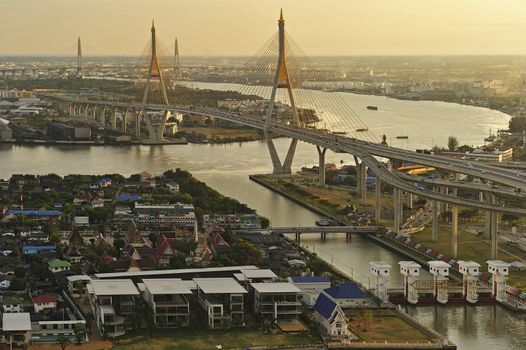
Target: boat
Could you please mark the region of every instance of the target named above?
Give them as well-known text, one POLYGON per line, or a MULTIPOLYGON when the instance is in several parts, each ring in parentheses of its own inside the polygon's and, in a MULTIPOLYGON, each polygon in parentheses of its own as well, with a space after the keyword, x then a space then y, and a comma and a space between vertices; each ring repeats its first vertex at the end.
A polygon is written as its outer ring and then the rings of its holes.
POLYGON ((332 134, 337 135, 346 135, 347 133, 348 132, 335 131, 333 132, 332 133, 332 134))
POLYGON ((338 222, 334 220, 332 220, 328 218, 322 218, 314 223, 318 226, 338 226, 338 222))
POLYGON ((373 110, 375 111, 379 109, 377 108, 379 107, 370 105, 366 107, 368 110, 373 110))
POLYGON ((396 139, 408 139, 408 136, 400 135, 401 136, 396 136, 396 139))
POLYGON ((355 131, 357 132, 366 132, 370 130, 367 128, 360 128, 355 131))

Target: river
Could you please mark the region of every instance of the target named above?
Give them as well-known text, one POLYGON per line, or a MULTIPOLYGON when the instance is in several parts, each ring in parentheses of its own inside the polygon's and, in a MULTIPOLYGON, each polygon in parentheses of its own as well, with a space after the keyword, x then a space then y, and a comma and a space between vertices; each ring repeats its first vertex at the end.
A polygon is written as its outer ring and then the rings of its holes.
MULTIPOLYGON (((213 145, 126 146, 122 147, 100 146, 36 146, 0 145, 0 178, 9 178, 12 174, 21 173, 41 174, 54 173, 61 175, 73 173, 97 174, 110 173, 120 173, 127 176, 145 170, 158 175, 166 170, 179 167, 190 171, 197 177, 222 193, 240 200, 270 219, 272 225, 313 225, 318 216, 281 196, 250 181, 247 175, 257 173, 267 173, 272 169, 265 142, 250 142, 241 144, 213 145)), ((410 148, 429 147, 431 143, 446 144, 448 135, 457 135, 462 143, 479 144, 490 128, 494 130, 506 127, 509 117, 499 112, 481 108, 438 102, 424 102, 402 101, 380 97, 349 94, 342 94, 352 104, 373 131, 380 135, 382 128, 391 128, 393 135, 403 134, 409 136, 410 148), (379 111, 374 112, 365 110, 366 105, 378 105, 379 111)), ((499 306, 439 306, 433 307, 411 307, 406 310, 425 324, 437 330, 459 345, 459 349, 526 349, 526 316, 513 313, 499 306)), ((329 236, 328 240, 323 242, 313 237, 303 239, 304 244, 328 261, 367 285, 369 277, 368 262, 372 260, 384 260, 393 266, 392 285, 400 284, 401 277, 397 270, 398 262, 402 257, 377 245, 368 239, 354 235, 351 242, 346 242, 343 236, 329 236)), ((299 143, 293 168, 317 165, 317 152, 311 144, 299 143)), ((327 162, 352 162, 352 157, 342 154, 327 153, 327 162)), ((286 139, 277 139, 275 143, 279 151, 284 152, 288 144, 286 139)))

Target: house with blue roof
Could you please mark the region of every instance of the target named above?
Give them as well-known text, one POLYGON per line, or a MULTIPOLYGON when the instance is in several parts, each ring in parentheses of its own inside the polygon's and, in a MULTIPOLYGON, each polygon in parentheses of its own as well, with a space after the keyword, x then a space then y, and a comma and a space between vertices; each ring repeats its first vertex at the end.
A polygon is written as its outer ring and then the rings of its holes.
POLYGON ((322 293, 318 297, 314 306, 314 320, 318 325, 321 333, 332 338, 346 337, 350 337, 351 333, 348 327, 348 323, 349 321, 345 315, 341 307, 326 295, 322 293))
POLYGON ((325 289, 322 293, 343 308, 369 307, 373 305, 373 301, 371 297, 354 282, 345 282, 345 283, 325 289))

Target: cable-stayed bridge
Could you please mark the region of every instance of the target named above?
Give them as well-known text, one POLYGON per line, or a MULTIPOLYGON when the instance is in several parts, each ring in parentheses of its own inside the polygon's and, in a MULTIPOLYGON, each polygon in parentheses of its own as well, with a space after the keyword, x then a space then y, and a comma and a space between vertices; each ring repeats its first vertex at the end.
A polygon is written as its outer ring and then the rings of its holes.
POLYGON ((177 45, 173 56, 174 67, 172 76, 164 76, 167 72, 162 66, 162 60, 158 54, 155 28, 152 23, 152 38, 138 67, 137 90, 143 93, 133 101, 108 101, 85 98, 69 93, 56 94, 42 93, 43 97, 53 101, 69 116, 93 121, 97 120, 102 126, 117 129, 117 113, 123 116, 121 131, 127 131, 127 126, 134 126, 137 137, 141 137, 141 120, 146 122, 149 143, 163 143, 163 131, 166 121, 175 113, 212 117, 262 130, 265 136, 272 162, 274 174, 290 174, 295 153, 297 142, 302 141, 315 146, 319 157, 319 185, 325 185, 325 155, 327 149, 350 154, 354 156, 358 172, 358 187, 365 202, 367 169, 376 175, 376 218, 380 218, 380 182, 393 186, 394 222, 395 231, 400 229, 403 217, 402 204, 403 192, 417 195, 431 201, 433 212, 433 238, 437 239, 438 232, 437 223, 439 212, 438 203, 448 203, 452 209, 452 256, 457 255, 458 223, 458 207, 468 207, 487 211, 486 224, 493 243, 492 258, 497 258, 497 229, 498 213, 526 214, 526 209, 498 203, 499 196, 503 196, 502 190, 475 188, 471 185, 452 180, 445 180, 423 189, 416 187, 413 180, 402 177, 385 166, 378 158, 387 158, 394 164, 406 161, 432 167, 455 174, 465 174, 497 183, 509 188, 509 196, 520 198, 526 193, 526 176, 514 170, 504 169, 481 163, 440 157, 390 147, 371 132, 366 125, 337 92, 327 94, 320 90, 308 89, 308 82, 320 83, 324 81, 320 71, 285 31, 285 22, 282 14, 278 22, 278 30, 240 70, 240 74, 225 85, 223 92, 235 92, 233 98, 210 100, 202 90, 192 88, 178 80, 176 65, 179 61, 177 45), (291 142, 283 158, 279 155, 273 141, 275 135, 290 138, 291 142), (458 189, 482 192, 479 200, 458 196, 458 189))

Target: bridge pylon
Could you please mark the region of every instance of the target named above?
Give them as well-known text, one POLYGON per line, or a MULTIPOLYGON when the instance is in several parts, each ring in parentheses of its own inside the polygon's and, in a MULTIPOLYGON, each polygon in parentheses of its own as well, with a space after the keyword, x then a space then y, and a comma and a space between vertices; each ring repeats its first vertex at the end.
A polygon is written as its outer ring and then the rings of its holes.
MULTIPOLYGON (((151 35, 151 53, 149 66, 146 80, 146 84, 141 105, 140 113, 146 122, 147 127, 149 134, 149 142, 153 143, 162 142, 166 122, 170 115, 168 110, 160 111, 158 116, 147 114, 146 109, 148 102, 149 95, 156 89, 160 90, 161 99, 160 103, 155 103, 155 104, 168 106, 169 102, 161 68, 158 61, 157 52, 156 32, 154 22, 152 20, 151 35)), ((136 126, 136 133, 137 137, 140 137, 140 122, 138 122, 136 126)))
POLYGON ((285 22, 283 17, 283 13, 281 10, 278 25, 278 44, 279 42, 277 66, 273 82, 271 94, 266 114, 264 130, 265 136, 269 150, 273 165, 273 174, 290 174, 293 160, 297 144, 298 139, 292 139, 287 152, 284 162, 282 163, 273 142, 272 133, 269 129, 271 125, 274 109, 274 105, 278 88, 286 88, 288 93, 292 112, 292 124, 298 126, 300 125, 298 113, 293 94, 291 82, 287 68, 285 51, 285 22))
POLYGON ((77 78, 82 79, 83 77, 83 61, 82 52, 81 41, 80 37, 78 37, 77 54, 77 78))

